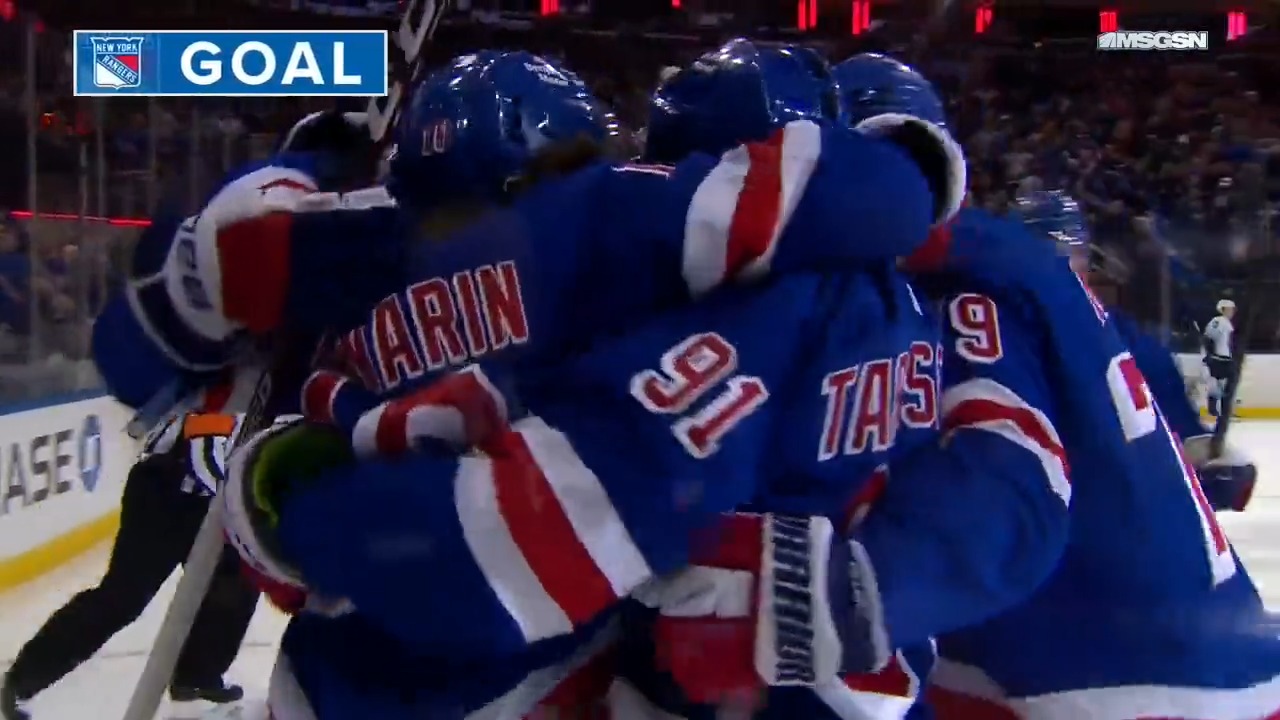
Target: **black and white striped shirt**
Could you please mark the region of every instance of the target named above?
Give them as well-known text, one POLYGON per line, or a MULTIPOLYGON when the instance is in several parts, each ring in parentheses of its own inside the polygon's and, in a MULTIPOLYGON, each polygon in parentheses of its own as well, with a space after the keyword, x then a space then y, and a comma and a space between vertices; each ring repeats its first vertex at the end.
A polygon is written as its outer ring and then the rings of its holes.
POLYGON ((185 493, 210 496, 216 493, 226 479, 227 455, 233 446, 244 416, 213 413, 182 413, 174 416, 156 426, 144 439, 139 461, 151 456, 175 452, 185 453, 186 471, 181 481, 180 490, 185 493))

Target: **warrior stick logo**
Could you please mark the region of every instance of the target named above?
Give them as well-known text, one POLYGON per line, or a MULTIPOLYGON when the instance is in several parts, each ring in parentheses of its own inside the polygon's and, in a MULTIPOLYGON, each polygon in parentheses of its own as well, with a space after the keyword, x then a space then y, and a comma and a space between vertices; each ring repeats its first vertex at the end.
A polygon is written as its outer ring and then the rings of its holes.
POLYGON ((141 86, 141 57, 142 37, 107 36, 90 36, 93 54, 93 83, 95 87, 106 89, 135 88, 141 86))

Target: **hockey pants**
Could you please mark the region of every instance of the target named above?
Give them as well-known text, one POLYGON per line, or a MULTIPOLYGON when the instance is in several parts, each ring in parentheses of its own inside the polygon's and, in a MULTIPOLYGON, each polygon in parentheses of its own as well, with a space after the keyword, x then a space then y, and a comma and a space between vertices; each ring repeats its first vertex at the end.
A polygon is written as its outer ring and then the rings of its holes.
MULTIPOLYGON (((8 677, 19 697, 28 698, 51 685, 94 655, 112 636, 137 619, 175 568, 185 560, 211 499, 179 490, 184 467, 163 456, 153 456, 134 465, 127 479, 122 500, 120 524, 106 572, 97 586, 80 592, 54 613, 19 652, 8 677)), ((177 664, 173 685, 206 686, 217 685, 237 654, 256 607, 258 592, 240 577, 236 552, 226 548, 211 586, 200 609, 177 664)))

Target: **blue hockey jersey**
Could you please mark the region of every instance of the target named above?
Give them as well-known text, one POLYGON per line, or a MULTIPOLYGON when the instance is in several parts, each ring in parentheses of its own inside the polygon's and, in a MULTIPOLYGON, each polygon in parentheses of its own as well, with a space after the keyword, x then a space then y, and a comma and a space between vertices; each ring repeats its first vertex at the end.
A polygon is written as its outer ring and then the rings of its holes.
POLYGON ((1020 225, 964 210, 953 225, 944 273, 935 277, 934 290, 953 304, 968 296, 984 308, 985 323, 973 323, 974 338, 986 349, 990 364, 1011 377, 1047 369, 1053 393, 1047 413, 1059 431, 1071 470, 1073 501, 1070 541, 1056 572, 1028 601, 987 622, 939 637, 940 662, 933 679, 940 687, 984 697, 1004 697, 1017 716, 1036 720, 1168 718, 1224 719, 1265 717, 1280 707, 1280 643, 1254 588, 1209 508, 1161 405, 1107 311, 1050 246, 1027 235, 1020 225), (1012 343, 1029 343, 1040 351, 1030 362, 998 351, 1012 343))
POLYGON ((1066 534, 1065 466, 1054 464, 1054 429, 1038 422, 1043 386, 1025 381, 1013 389, 986 378, 984 366, 955 364, 974 381, 938 404, 935 327, 895 273, 886 268, 873 272, 785 277, 762 288, 728 290, 594 348, 549 374, 519 384, 520 396, 536 415, 518 422, 482 455, 453 458, 421 454, 337 471, 285 507, 279 533, 283 551, 317 590, 352 599, 362 616, 415 651, 457 658, 506 654, 586 628, 639 584, 685 564, 691 532, 737 506, 839 516, 878 468, 899 453, 899 436, 910 446, 879 501, 885 512, 869 514, 856 531, 875 560, 891 638, 904 645, 981 619, 1026 596, 1052 569, 1066 534), (383 553, 386 537, 430 553, 383 553), (945 409, 946 444, 937 442, 939 407, 945 409))
MULTIPOLYGON (((510 211, 493 215, 458 239, 406 250, 401 244, 370 242, 355 250, 350 235, 381 239, 378 228, 404 232, 403 216, 372 193, 303 200, 302 212, 273 215, 261 224, 241 223, 224 238, 215 265, 271 232, 284 233, 295 247, 315 251, 281 258, 266 252, 259 265, 267 270, 280 261, 289 267, 288 291, 260 302, 245 302, 246 294, 213 292, 198 267, 210 257, 169 253, 166 269, 174 271, 164 293, 131 300, 132 313, 113 318, 134 325, 132 336, 152 343, 176 366, 217 365, 231 338, 200 334, 209 308, 222 308, 257 331, 279 325, 311 331, 342 327, 372 317, 366 327, 342 335, 338 354, 374 389, 393 396, 447 366, 475 358, 520 360, 521 375, 535 376, 537 347, 572 349, 592 330, 622 329, 643 311, 699 295, 725 279, 837 262, 861 261, 907 252, 923 238, 932 203, 914 165, 891 146, 801 123, 767 143, 718 159, 696 158, 679 167, 601 167, 570 179, 591 199, 568 202, 547 188, 510 211), (618 242, 597 247, 591 234, 605 220, 622 228, 618 242), (340 295, 317 281, 337 267, 354 273, 340 295), (845 214, 865 205, 868 221, 850 238, 845 214), (389 277, 403 293, 377 304, 389 277), (366 259, 366 265, 339 264, 345 253, 366 259), (877 178, 870 184, 857 179, 857 168, 877 178), (597 218, 582 208, 617 210, 597 218), (875 193, 890 185, 894 190, 877 200, 875 193), (190 303, 202 294, 208 303, 190 303)), ((527 637, 511 643, 509 620, 493 630, 498 652, 524 647, 527 637)), ((222 279, 254 290, 281 287, 260 276, 222 279)), ((179 249, 185 237, 200 234, 196 217, 177 231, 179 249)), ((379 618, 377 602, 361 602, 362 613, 379 618)), ((466 649, 475 655, 494 649, 481 642, 466 649)), ((108 323, 101 323, 98 337, 112 337, 108 323)), ((450 622, 459 635, 478 632, 450 622)), ((128 362, 114 365, 128 375, 128 362)))
POLYGON ((1185 439, 1208 432, 1200 418, 1198 410, 1188 395, 1184 379, 1170 350, 1154 336, 1142 330, 1132 318, 1116 308, 1107 308, 1109 323, 1118 333, 1133 356, 1171 430, 1180 438, 1185 439))
POLYGON ((146 340, 148 350, 117 349, 125 358, 102 369, 133 379, 132 352, 160 355, 177 367, 196 370, 228 362, 239 331, 336 332, 339 353, 372 389, 391 396, 438 375, 439 371, 473 361, 551 359, 584 346, 601 334, 621 331, 662 308, 688 301, 726 280, 907 254, 923 240, 932 215, 932 195, 916 164, 892 144, 801 121, 789 124, 768 140, 733 150, 719 158, 694 156, 674 167, 598 165, 532 189, 507 209, 494 212, 451 238, 423 241, 415 222, 378 189, 338 195, 319 193, 295 199, 274 213, 250 196, 150 230, 174 239, 163 269, 165 280, 134 292, 129 314, 116 313, 101 324, 99 337, 116 336, 115 322, 134 325, 118 334, 146 340), (862 220, 850 228, 849 214, 862 220))

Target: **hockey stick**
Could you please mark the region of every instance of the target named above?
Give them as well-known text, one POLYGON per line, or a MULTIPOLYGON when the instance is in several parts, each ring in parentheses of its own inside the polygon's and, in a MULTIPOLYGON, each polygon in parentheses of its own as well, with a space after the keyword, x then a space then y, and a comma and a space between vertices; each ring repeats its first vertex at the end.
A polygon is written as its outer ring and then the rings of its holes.
MULTIPOLYGON (((175 669, 180 653, 213 578, 223 547, 222 504, 215 500, 211 504, 190 550, 181 579, 122 720, 153 720, 175 669)), ((409 0, 393 40, 402 53, 392 58, 392 83, 387 96, 371 98, 367 110, 369 136, 380 149, 388 144, 404 103, 424 69, 423 52, 452 0, 409 0)), ((273 368, 276 364, 274 355, 272 361, 262 372, 234 444, 251 436, 271 422, 265 411, 272 387, 273 368)))

